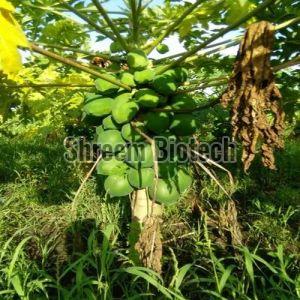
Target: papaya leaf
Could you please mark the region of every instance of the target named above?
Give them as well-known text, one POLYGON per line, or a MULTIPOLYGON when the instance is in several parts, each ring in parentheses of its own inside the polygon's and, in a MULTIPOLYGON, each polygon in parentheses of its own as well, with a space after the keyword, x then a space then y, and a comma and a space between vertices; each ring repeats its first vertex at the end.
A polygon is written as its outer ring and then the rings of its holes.
POLYGON ((5 0, 0 0, 0 71, 7 75, 9 79, 14 79, 19 70, 22 68, 22 63, 20 54, 17 48, 19 46, 26 47, 30 47, 23 32, 21 28, 18 23, 13 16, 14 8, 10 3, 5 0))

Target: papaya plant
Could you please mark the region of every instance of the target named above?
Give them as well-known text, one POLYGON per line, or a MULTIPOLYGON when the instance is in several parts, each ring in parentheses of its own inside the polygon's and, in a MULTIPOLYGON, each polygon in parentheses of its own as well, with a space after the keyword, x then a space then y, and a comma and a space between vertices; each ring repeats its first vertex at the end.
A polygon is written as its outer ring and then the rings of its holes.
MULTIPOLYGON (((202 84, 225 84, 228 78, 215 78, 200 82, 197 73, 200 51, 211 47, 212 43, 231 31, 252 21, 279 1, 271 0, 247 2, 238 6, 245 8, 241 15, 235 10, 232 1, 206 1, 200 0, 173 6, 167 1, 164 9, 156 11, 147 7, 148 1, 125 0, 126 7, 121 17, 112 18, 99 0, 93 0, 87 4, 86 1, 49 1, 44 5, 37 1, 25 1, 19 10, 42 10, 40 20, 45 28, 40 36, 32 29, 32 25, 23 24, 30 40, 28 45, 23 40, 12 46, 29 47, 31 51, 44 55, 65 65, 90 74, 94 80, 94 87, 90 93, 86 93, 83 106, 83 116, 87 118, 92 117, 96 123, 95 140, 101 151, 96 168, 97 174, 104 177, 104 188, 110 197, 127 197, 131 200, 132 216, 131 232, 129 238, 133 260, 160 272, 162 244, 160 238, 159 226, 163 207, 176 205, 181 197, 193 184, 193 167, 190 160, 182 162, 176 152, 170 151, 161 155, 160 142, 167 148, 171 144, 184 142, 195 134, 199 126, 199 118, 195 112, 206 107, 199 104, 196 95, 188 92, 198 91, 202 84), (99 39, 107 38, 111 40, 110 53, 88 51, 79 47, 83 39, 76 38, 76 32, 72 31, 73 38, 64 39, 66 44, 75 39, 76 45, 64 45, 60 37, 44 38, 47 32, 63 32, 66 25, 70 26, 70 22, 61 22, 65 18, 70 18, 70 12, 80 20, 78 28, 85 26, 89 30, 98 34, 99 39), (186 52, 156 60, 151 59, 150 55, 155 48, 160 54, 166 54, 170 50, 163 40, 175 33, 179 33, 181 39, 185 39, 186 52), (217 24, 225 24, 229 25, 216 32, 211 32, 210 36, 200 35, 208 28, 209 18, 217 24), (104 69, 88 64, 87 60, 95 56, 103 61, 104 69), (60 54, 66 52, 85 54, 84 62, 60 54), (60 25, 47 24, 50 19, 60 25), (196 28, 199 22, 204 28, 196 28), (47 49, 55 49, 55 53, 47 49)), ((296 23, 300 19, 292 17, 288 20, 284 20, 276 27, 280 30, 296 23)), ((187 148, 184 154, 190 159, 192 149, 187 148)), ((197 163, 214 179, 213 174, 201 164, 197 163)), ((0 6, 2 10, 11 12, 11 7, 0 6)), ((300 59, 295 59, 292 64, 297 63, 300 59)), ((224 46, 232 46, 232 41, 224 46)), ((219 52, 219 48, 213 50, 219 52)))

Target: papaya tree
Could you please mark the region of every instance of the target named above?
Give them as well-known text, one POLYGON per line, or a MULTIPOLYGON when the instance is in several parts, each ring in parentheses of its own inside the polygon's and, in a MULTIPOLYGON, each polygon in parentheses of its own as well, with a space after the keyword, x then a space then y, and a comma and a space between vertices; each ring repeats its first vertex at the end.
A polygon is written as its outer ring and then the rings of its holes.
MULTIPOLYGON (((0 4, 1 16, 1 29, 11 27, 18 32, 18 39, 11 40, 6 32, 0 30, 0 36, 15 54, 17 47, 27 48, 62 64, 89 74, 93 80, 92 86, 79 83, 75 87, 90 87, 90 91, 85 94, 82 109, 84 119, 92 124, 100 153, 93 167, 104 182, 103 186, 109 197, 124 197, 130 201, 132 216, 131 230, 129 239, 133 261, 152 268, 157 272, 161 272, 162 242, 160 236, 161 217, 164 207, 175 205, 194 183, 194 172, 201 170, 209 175, 230 198, 229 192, 222 186, 207 166, 199 159, 228 172, 224 167, 205 157, 194 148, 189 139, 197 133, 202 121, 197 112, 218 104, 220 97, 225 107, 232 101, 232 115, 233 135, 242 141, 244 169, 248 170, 257 150, 257 142, 262 143, 261 149, 264 165, 274 168, 273 148, 282 147, 281 135, 284 122, 284 114, 279 100, 281 96, 275 84, 273 72, 299 63, 298 50, 292 48, 291 60, 287 62, 280 50, 285 46, 281 36, 288 36, 290 31, 298 22, 297 10, 290 9, 297 1, 277 1, 273 0, 257 1, 209 1, 199 0, 175 5, 168 1, 158 9, 151 8, 148 1, 127 0, 123 11, 116 14, 105 9, 105 5, 98 0, 86 1, 11 1, 19 6, 20 21, 28 38, 27 41, 12 16, 13 8, 11 2, 1 0, 0 4), (227 91, 221 96, 204 102, 203 89, 226 86, 233 61, 210 55, 237 44, 241 44, 227 91), (93 51, 88 49, 84 37, 87 31, 101 39, 110 39, 110 52, 93 51), (176 33, 186 48, 185 52, 168 55, 171 46, 164 42, 166 38, 176 33), (251 23, 243 39, 240 35, 233 39, 215 42, 227 34, 251 23), (280 42, 275 39, 275 54, 276 66, 272 69, 269 61, 274 35, 277 30, 280 42), (222 76, 212 77, 210 67, 215 64, 222 72, 222 76), (165 57, 154 60, 151 55, 155 49, 165 57), (178 153, 170 146, 186 145, 178 153), (269 123, 268 111, 276 116, 269 123), (227 25, 216 31, 212 25, 227 25), (264 48, 258 53, 259 59, 254 56, 260 47, 264 48), (203 73, 200 68, 207 68, 203 73), (254 23, 263 19, 267 21, 254 23)), ((5 52, 0 52, 0 68, 11 81, 20 67, 20 58, 5 52), (8 56, 14 64, 6 64, 8 56)), ((18 83, 14 86, 8 81, 7 87, 18 87, 18 83)), ((287 37, 291 40, 297 39, 296 35, 287 37)))

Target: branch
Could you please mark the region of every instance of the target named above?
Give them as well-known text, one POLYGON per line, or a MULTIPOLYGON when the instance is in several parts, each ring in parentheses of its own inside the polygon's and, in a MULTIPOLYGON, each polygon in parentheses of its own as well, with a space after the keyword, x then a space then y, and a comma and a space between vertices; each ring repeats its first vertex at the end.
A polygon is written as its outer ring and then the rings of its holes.
POLYGON ((292 60, 283 63, 273 67, 274 72, 276 72, 286 68, 292 67, 292 66, 300 64, 300 56, 298 56, 292 60))
POLYGON ((296 17, 296 18, 291 19, 284 22, 276 26, 275 25, 275 30, 279 30, 283 28, 287 27, 295 23, 298 23, 300 21, 300 17, 296 17))
POLYGON ((62 0, 60 0, 61 4, 76 15, 83 20, 97 31, 103 35, 115 41, 117 39, 109 32, 108 32, 96 23, 91 20, 83 13, 72 7, 70 4, 66 3, 62 0))
POLYGON ((264 2, 255 9, 229 26, 221 30, 210 38, 193 49, 187 52, 178 59, 165 66, 165 67, 160 69, 158 73, 159 74, 163 73, 169 69, 183 62, 189 57, 195 54, 200 50, 204 48, 211 43, 233 29, 239 26, 257 14, 271 4, 277 0, 267 0, 264 2))
MULTIPOLYGON (((223 50, 230 47, 234 46, 238 44, 243 35, 239 35, 239 36, 216 43, 206 46, 203 50, 198 52, 195 56, 191 57, 190 57, 188 61, 191 61, 196 59, 200 56, 205 55, 209 55, 223 50), (222 46, 207 52, 206 51, 207 49, 216 47, 218 46, 222 46)), ((300 21, 300 17, 297 17, 284 22, 275 26, 274 28, 275 30, 279 30, 281 29, 289 26, 300 21)), ((186 52, 183 52, 179 53, 162 58, 153 61, 156 65, 157 64, 161 63, 166 60, 175 58, 186 54, 186 52)))
POLYGON ((43 88, 91 88, 95 86, 94 84, 79 84, 61 83, 42 83, 38 84, 32 83, 24 83, 26 84, 14 85, 8 85, 10 84, 5 85, 5 87, 14 89, 31 88, 38 88, 36 89, 43 88))
MULTIPOLYGON (((238 44, 238 42, 242 36, 238 36, 234 38, 233 38, 209 45, 204 49, 203 50, 198 52, 197 55, 197 56, 207 54, 206 50, 210 48, 215 48, 209 52, 208 51, 209 54, 219 52, 219 51, 228 47, 230 47, 236 44, 238 44), (220 46, 222 46, 217 48, 214 47, 220 46)), ((183 55, 187 52, 181 52, 176 54, 175 54, 158 59, 154 60, 154 64, 158 64, 166 60, 172 59, 183 55)))
POLYGON ((73 47, 60 45, 54 44, 43 43, 37 42, 32 42, 32 43, 48 48, 59 49, 64 51, 68 51, 78 53, 84 54, 90 57, 95 57, 97 56, 103 58, 103 59, 118 62, 122 61, 121 60, 119 57, 112 57, 108 55, 97 52, 91 52, 73 47))
MULTIPOLYGON (((182 90, 181 92, 185 93, 205 88, 210 87, 223 85, 227 83, 229 78, 228 77, 220 76, 222 77, 212 78, 203 82, 199 85, 189 89, 182 90)), ((219 104, 219 98, 216 99, 210 102, 200 105, 195 108, 187 109, 172 109, 156 108, 151 111, 160 112, 169 112, 186 113, 194 111, 206 109, 214 106, 218 104, 219 104)), ((294 59, 290 61, 283 63, 273 67, 274 72, 277 72, 283 69, 288 68, 295 65, 300 64, 300 56, 299 56, 294 59)))
POLYGON ((194 108, 186 109, 170 109, 156 108, 150 111, 161 112, 166 112, 183 113, 187 113, 199 110, 201 110, 209 108, 215 106, 215 105, 220 103, 220 101, 219 98, 216 99, 212 101, 198 106, 194 108))
POLYGON ((203 2, 206 0, 197 0, 196 2, 188 7, 179 18, 178 18, 168 27, 166 29, 160 36, 149 45, 147 47, 145 50, 146 54, 148 54, 159 44, 163 41, 165 37, 169 36, 169 34, 175 30, 184 20, 193 10, 203 2))
POLYGON ((141 6, 141 1, 139 0, 138 6, 136 0, 130 0, 129 3, 131 9, 132 19, 132 26, 133 40, 136 45, 138 43, 139 33, 139 15, 141 11, 142 7, 141 6))
POLYGON ((125 51, 128 52, 129 50, 129 48, 127 44, 121 35, 119 31, 110 18, 107 13, 98 0, 92 0, 92 1, 98 10, 101 15, 102 15, 106 22, 113 32, 116 37, 117 40, 125 51))
POLYGON ((130 87, 124 84, 118 80, 110 77, 105 74, 98 72, 83 65, 73 60, 66 58, 63 57, 57 54, 41 48, 34 44, 31 44, 31 49, 35 52, 42 54, 46 56, 54 59, 63 63, 71 66, 81 70, 85 72, 112 83, 118 86, 130 91, 131 89, 130 87))

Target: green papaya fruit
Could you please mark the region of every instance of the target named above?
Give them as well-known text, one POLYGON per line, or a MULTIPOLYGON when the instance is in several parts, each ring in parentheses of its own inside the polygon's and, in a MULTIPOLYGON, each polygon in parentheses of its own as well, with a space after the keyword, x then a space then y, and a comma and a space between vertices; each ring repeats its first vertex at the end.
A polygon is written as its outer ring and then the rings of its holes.
POLYGON ((112 113, 113 119, 117 122, 115 123, 121 124, 130 122, 136 114, 138 112, 139 108, 138 104, 131 100, 131 94, 127 93, 124 93, 119 96, 114 100, 112 108, 112 113))
POLYGON ((155 200, 159 203, 161 204, 168 205, 167 206, 176 204, 180 197, 180 195, 177 189, 175 184, 172 180, 166 179, 159 179, 156 185, 156 195, 154 195, 155 191, 154 190, 154 184, 149 190, 149 195, 153 200, 155 196, 155 200))
POLYGON ((190 187, 193 182, 193 178, 192 177, 188 172, 188 171, 182 168, 180 168, 176 173, 176 174, 173 180, 174 180, 175 184, 178 189, 180 193, 182 193, 187 189, 190 187))
POLYGON ((152 186, 154 181, 154 170, 151 168, 141 168, 139 169, 131 168, 128 173, 128 180, 130 184, 134 187, 138 189, 141 189, 152 186))
POLYGON ((134 97, 136 101, 140 106, 148 108, 152 108, 156 107, 159 103, 161 99, 160 100, 160 95, 159 95, 154 91, 150 89, 146 88, 138 90, 135 94, 134 97))
POLYGON ((145 69, 147 70, 137 71, 134 74, 134 80, 139 84, 144 84, 150 82, 154 79, 155 74, 154 70, 150 69, 145 69))
POLYGON ((120 151, 124 148, 126 142, 125 141, 122 137, 120 131, 116 130, 107 130, 102 132, 97 136, 97 144, 102 148, 100 149, 104 152, 109 152, 116 153, 120 151))
POLYGON ((172 77, 174 81, 176 81, 178 83, 182 83, 186 81, 188 77, 188 73, 187 69, 186 69, 182 67, 179 67, 165 71, 162 75, 164 75, 172 77))
POLYGON ((130 68, 138 70, 142 70, 146 68, 148 66, 149 62, 147 57, 145 53, 141 50, 133 50, 127 54, 127 62, 130 68))
POLYGON ((110 52, 113 53, 122 52, 123 50, 123 49, 120 43, 116 41, 115 41, 111 43, 110 46, 110 52))
POLYGON ((130 194, 133 190, 132 186, 129 183, 126 175, 111 175, 106 178, 106 179, 104 183, 104 186, 107 193, 112 197, 122 197, 130 194))
POLYGON ((178 94, 174 96, 173 96, 170 102, 170 106, 174 109, 193 109, 197 107, 197 101, 192 97, 188 95, 184 94, 178 94))
POLYGON ((97 166, 97 174, 104 175, 120 175, 125 174, 128 167, 121 159, 115 156, 106 156, 101 159, 97 166))
POLYGON ((156 49, 160 54, 164 54, 168 52, 169 51, 169 47, 165 44, 159 44, 156 48, 156 49))
POLYGON ((114 121, 111 115, 107 116, 107 117, 103 119, 102 123, 104 130, 113 129, 117 129, 119 128, 118 124, 114 121))
POLYGON ((137 169, 142 168, 149 168, 153 167, 153 158, 152 149, 150 144, 142 143, 136 143, 129 146, 126 155, 126 160, 125 158, 126 163, 132 167, 137 169))
POLYGON ((166 131, 169 127, 170 123, 170 120, 168 114, 164 112, 147 112, 149 113, 145 114, 143 120, 144 118, 146 128, 153 132, 157 134, 159 134, 166 131))
POLYGON ((159 93, 164 95, 168 95, 172 94, 176 92, 177 86, 175 81, 173 77, 168 75, 162 74, 164 75, 159 75, 154 78, 153 82, 153 86, 155 90, 159 93))
POLYGON ((99 117, 102 117, 111 113, 112 109, 113 101, 113 99, 109 98, 95 98, 91 100, 90 100, 84 104, 83 110, 86 114, 99 117))
POLYGON ((136 85, 136 84, 134 80, 134 75, 128 72, 124 72, 120 74, 120 81, 125 84, 131 87, 135 87, 136 85))
POLYGON ((185 136, 194 134, 197 128, 197 120, 193 115, 189 114, 176 114, 173 118, 172 123, 171 121, 170 131, 177 135, 178 136, 185 136))
MULTIPOLYGON (((143 138, 139 133, 135 131, 131 124, 127 123, 129 124, 123 124, 121 132, 124 139, 130 142, 137 142, 142 140, 143 138)), ((143 123, 139 123, 137 126, 139 129, 143 131, 144 130, 144 126, 143 123)))
POLYGON ((104 129, 103 125, 100 126, 96 127, 96 134, 98 135, 106 130, 104 129))
MULTIPOLYGON (((95 80, 95 86, 98 91, 102 94, 105 95, 110 95, 116 92, 119 88, 120 87, 116 85, 101 78, 99 78, 95 80)), ((110 74, 106 74, 106 76, 110 77, 112 79, 116 79, 116 77, 110 74)))

